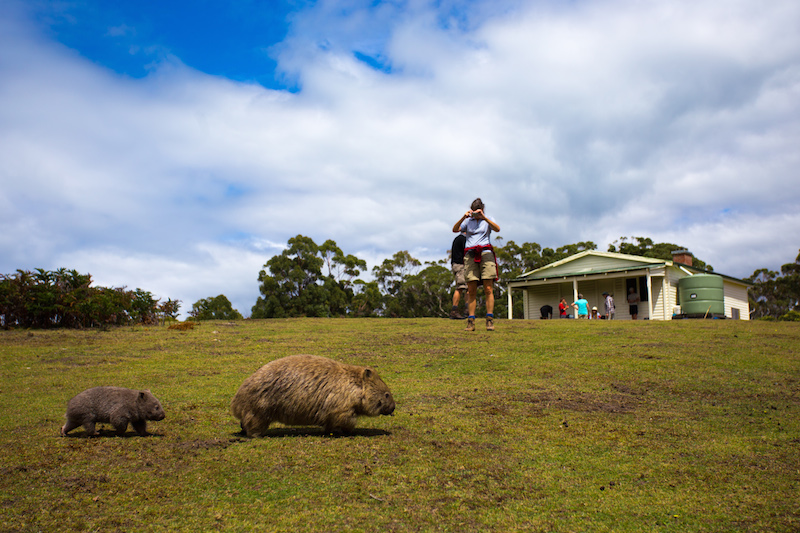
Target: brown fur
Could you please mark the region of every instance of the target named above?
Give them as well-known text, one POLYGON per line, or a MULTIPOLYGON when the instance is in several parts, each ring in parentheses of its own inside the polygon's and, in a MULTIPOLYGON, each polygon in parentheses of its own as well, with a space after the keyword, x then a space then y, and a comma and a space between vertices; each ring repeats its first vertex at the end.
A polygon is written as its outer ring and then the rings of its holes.
POLYGON ((68 401, 66 415, 67 422, 61 429, 61 435, 65 436, 71 430, 82 425, 88 435, 97 435, 95 428, 95 423, 111 423, 119 436, 125 435, 129 422, 140 436, 147 436, 146 425, 147 420, 161 420, 165 418, 165 414, 159 400, 148 390, 135 390, 119 387, 95 387, 83 391, 68 401))
POLYGON ((178 323, 172 324, 168 326, 168 329, 173 330, 181 330, 181 331, 194 329, 195 323, 191 322, 181 322, 183 323, 178 323))
POLYGON ((263 436, 273 421, 289 425, 305 425, 322 426, 326 432, 349 433, 354 429, 358 415, 368 416, 391 415, 396 407, 390 390, 374 370, 364 367, 344 364, 324 357, 309 355, 295 355, 278 359, 266 364, 245 380, 232 400, 231 409, 234 416, 240 420, 243 431, 250 437, 263 436))

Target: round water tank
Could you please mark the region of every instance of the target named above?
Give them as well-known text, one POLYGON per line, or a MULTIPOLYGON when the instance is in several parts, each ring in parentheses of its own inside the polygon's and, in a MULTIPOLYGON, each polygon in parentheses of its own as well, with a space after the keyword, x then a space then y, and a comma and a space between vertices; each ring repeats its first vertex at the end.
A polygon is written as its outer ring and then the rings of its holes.
POLYGON ((722 277, 714 274, 697 274, 692 276, 688 276, 680 279, 678 289, 680 306, 683 314, 690 317, 716 316, 724 316, 724 285, 722 277))

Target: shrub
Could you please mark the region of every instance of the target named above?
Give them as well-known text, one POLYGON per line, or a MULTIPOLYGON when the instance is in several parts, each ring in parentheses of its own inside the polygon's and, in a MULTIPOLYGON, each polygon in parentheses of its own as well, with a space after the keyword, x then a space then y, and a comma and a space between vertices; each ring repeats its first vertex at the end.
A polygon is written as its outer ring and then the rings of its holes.
POLYGON ((780 321, 800 321, 800 312, 799 312, 795 310, 790 310, 779 318, 780 321))
POLYGON ((35 328, 82 328, 132 324, 156 324, 160 319, 176 316, 180 305, 178 300, 169 300, 162 304, 148 292, 138 288, 134 291, 129 291, 124 288, 91 287, 91 275, 61 268, 55 271, 37 269, 33 272, 19 270, 14 274, 0 275, 0 327, 7 329, 14 327, 35 328))

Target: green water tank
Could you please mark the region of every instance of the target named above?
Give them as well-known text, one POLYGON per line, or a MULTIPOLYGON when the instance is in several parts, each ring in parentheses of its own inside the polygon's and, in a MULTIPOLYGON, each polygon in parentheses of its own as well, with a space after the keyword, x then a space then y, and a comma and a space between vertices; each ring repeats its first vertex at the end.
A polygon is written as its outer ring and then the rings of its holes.
POLYGON ((724 316, 724 285, 722 277, 714 274, 697 274, 679 279, 678 289, 681 312, 687 316, 724 316))

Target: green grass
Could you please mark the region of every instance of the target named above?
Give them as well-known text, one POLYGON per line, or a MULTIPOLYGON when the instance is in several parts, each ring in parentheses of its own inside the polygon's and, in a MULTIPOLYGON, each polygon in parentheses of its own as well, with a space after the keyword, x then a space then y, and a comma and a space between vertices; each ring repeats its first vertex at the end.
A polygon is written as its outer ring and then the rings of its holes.
POLYGON ((800 325, 793 323, 721 321, 631 322, 497 321, 497 331, 465 333, 461 322, 433 319, 300 319, 203 323, 192 331, 179 332, 161 327, 86 331, 0 331, 0 417, 0 531, 216 531, 583 531, 800 531, 800 325), (398 406, 394 417, 362 418, 354 436, 332 437, 315 428, 275 428, 267 438, 244 440, 227 406, 245 377, 271 359, 295 353, 312 353, 376 368, 392 390, 398 406), (68 398, 96 384, 148 388, 162 401, 168 418, 147 424, 153 436, 116 438, 107 425, 99 438, 86 438, 79 427, 67 439, 58 436, 68 398))

